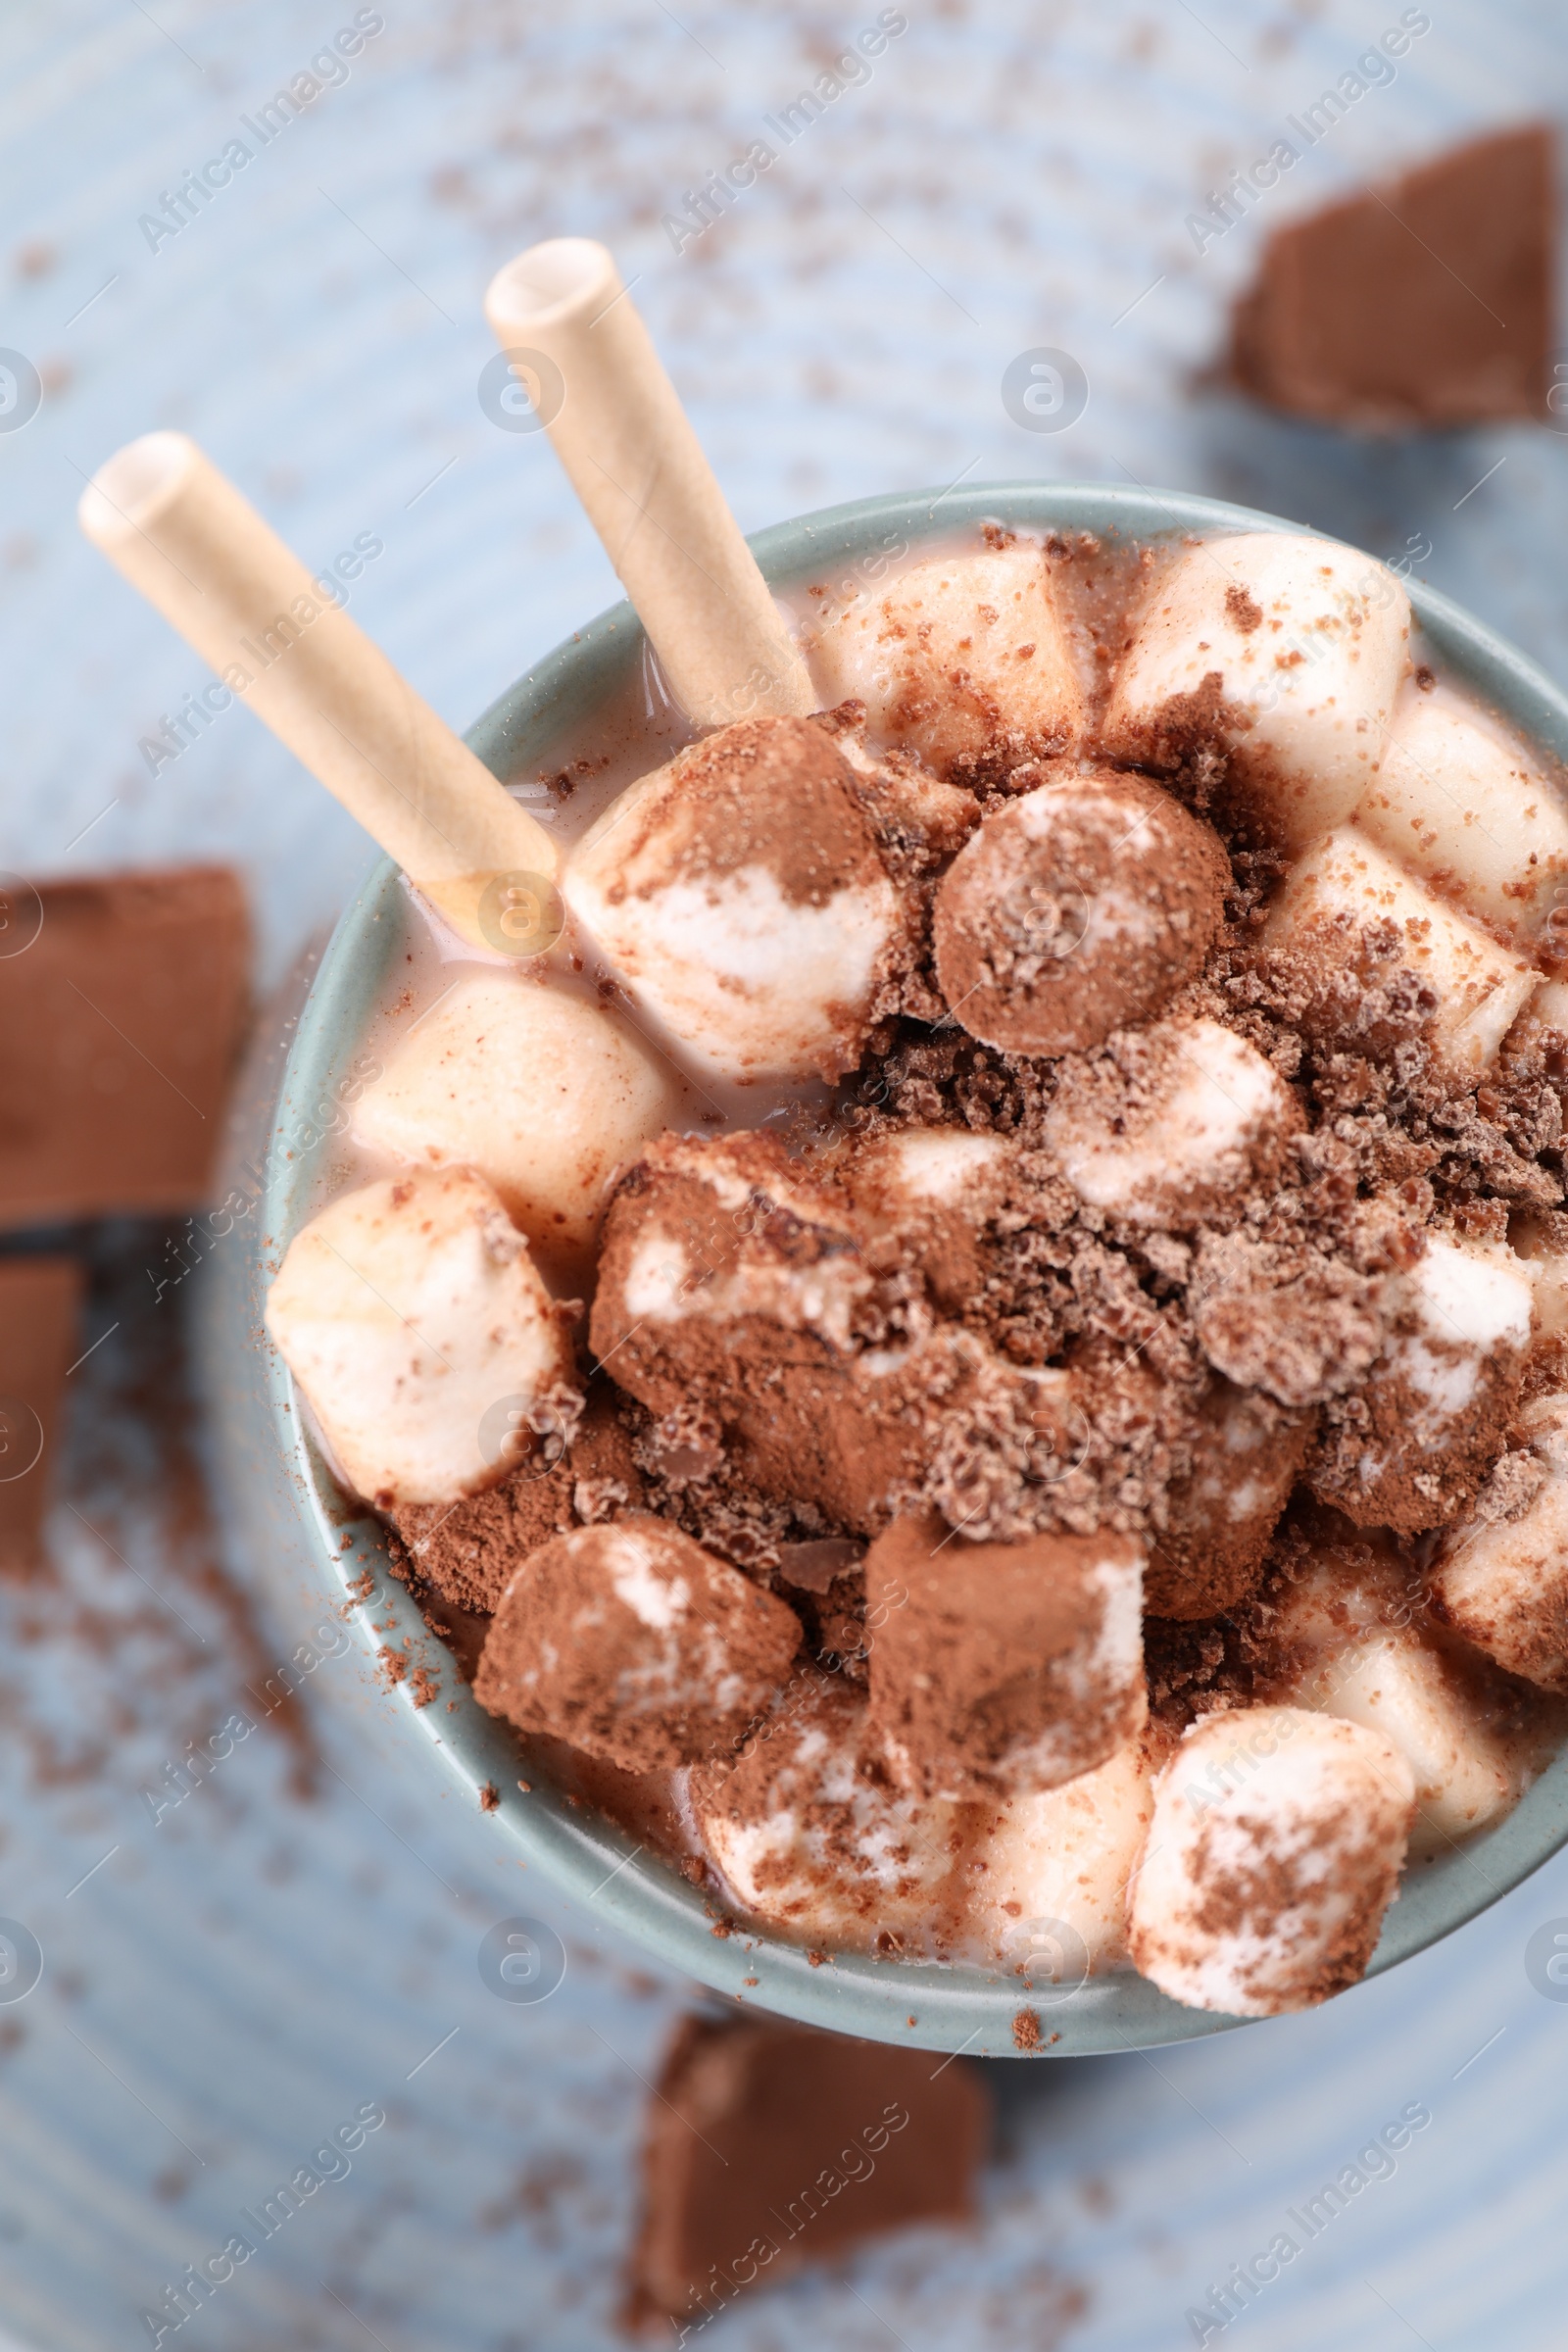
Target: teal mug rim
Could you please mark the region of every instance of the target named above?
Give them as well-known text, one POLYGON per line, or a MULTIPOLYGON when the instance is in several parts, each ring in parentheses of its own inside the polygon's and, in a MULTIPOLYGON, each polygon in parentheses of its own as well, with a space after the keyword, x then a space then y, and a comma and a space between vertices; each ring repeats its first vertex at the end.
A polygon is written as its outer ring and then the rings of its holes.
MULTIPOLYGON (((423 1706, 407 1681, 394 1691, 405 1727, 473 1796, 498 1791, 491 1818, 570 1896, 650 1955, 735 1999, 834 2031, 950 2052, 1015 2057, 1014 2019, 1031 2010, 1041 2029, 1030 2054, 1099 2054, 1187 2040, 1257 2021, 1188 2009, 1128 1969, 1063 1987, 964 1965, 941 1966, 839 1952, 814 1965, 803 1946, 747 1924, 722 1934, 701 1891, 608 1819, 572 1804, 541 1779, 521 1788, 511 1733, 480 1709, 460 1680, 451 1705, 423 1706)), ((750 542, 769 581, 806 582, 836 567, 889 557, 889 542, 936 541, 985 522, 1145 541, 1186 534, 1307 527, 1250 509, 1189 494, 1102 485, 1015 482, 876 497, 825 510, 760 531, 750 542)), ((311 1153, 293 1149, 307 1107, 338 1101, 401 932, 408 901, 396 867, 384 859, 372 869, 325 947, 287 1058, 266 1158, 263 1232, 273 1263, 299 1225, 313 1174, 311 1153)), ((1498 1824, 1406 1873, 1368 1973, 1377 1976, 1464 1925, 1568 1844, 1568 1746, 1498 1824)), ((532 770, 572 724, 632 677, 646 641, 629 604, 619 603, 544 657, 485 710, 466 739, 503 782, 532 770)), ((295 1410, 287 1370, 269 1344, 259 1351, 266 1405, 319 1591, 342 1603, 364 1567, 387 1562, 384 1529, 342 1493, 295 1410)), ((1444 596, 1406 579, 1416 621, 1438 659, 1511 725, 1568 762, 1568 698, 1515 649, 1444 596)), ((418 1605, 403 1584, 382 1578, 375 1630, 349 1611, 367 1650, 429 1640, 418 1605)))

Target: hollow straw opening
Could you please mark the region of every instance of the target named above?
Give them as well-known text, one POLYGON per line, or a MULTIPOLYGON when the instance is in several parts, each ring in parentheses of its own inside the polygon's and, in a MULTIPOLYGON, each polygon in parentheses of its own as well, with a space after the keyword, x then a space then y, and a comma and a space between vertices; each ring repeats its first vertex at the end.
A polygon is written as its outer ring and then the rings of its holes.
POLYGON ((569 237, 546 240, 530 248, 503 268, 492 280, 485 298, 486 313, 496 331, 540 331, 609 298, 618 282, 613 257, 603 244, 587 238, 569 237))
POLYGON ((78 501, 78 519, 85 534, 101 547, 117 543, 139 530, 171 503, 200 458, 197 446, 187 435, 170 429, 148 433, 122 447, 99 468, 78 501))

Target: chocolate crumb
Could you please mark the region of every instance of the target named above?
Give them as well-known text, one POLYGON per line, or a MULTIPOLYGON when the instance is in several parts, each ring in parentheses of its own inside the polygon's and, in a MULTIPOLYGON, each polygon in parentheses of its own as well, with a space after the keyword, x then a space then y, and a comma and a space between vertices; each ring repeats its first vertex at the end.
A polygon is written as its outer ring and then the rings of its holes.
POLYGON ((1243 585, 1233 584, 1226 588, 1225 603, 1227 614, 1238 629, 1250 635, 1261 625, 1263 618, 1262 609, 1243 585))

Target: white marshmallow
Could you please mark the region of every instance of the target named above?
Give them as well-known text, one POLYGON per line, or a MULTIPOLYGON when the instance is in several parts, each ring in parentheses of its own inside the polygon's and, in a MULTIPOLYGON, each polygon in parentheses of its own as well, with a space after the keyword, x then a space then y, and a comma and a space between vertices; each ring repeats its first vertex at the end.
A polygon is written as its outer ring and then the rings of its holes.
POLYGON ((1301 1124, 1299 1112, 1288 1088, 1256 1049, 1223 1025, 1201 1017, 1152 1024, 1121 1050, 1135 1057, 1125 1085, 1107 1063, 1072 1071, 1046 1115, 1045 1137, 1069 1184, 1091 1205, 1137 1225, 1181 1225, 1201 1218, 1217 1203, 1246 1191, 1258 1157, 1301 1124))
POLYGON ((411 1031, 359 1103, 352 1132, 360 1145, 416 1165, 472 1165, 493 1185, 510 1214, 537 1247, 579 1253, 591 1246, 612 1178, 674 1115, 674 1090, 654 1059, 616 1017, 593 1004, 504 970, 462 979, 411 1031))
POLYGON ((1264 2016, 1313 2006, 1363 1976, 1404 1860, 1416 1790, 1411 1767, 1385 1736, 1364 1726, 1292 1707, 1256 1707, 1209 1714, 1189 1730, 1157 1785, 1152 1825, 1132 1891, 1129 1941, 1136 1967, 1172 1997, 1197 2008, 1240 2016, 1264 2016))
POLYGON ((1527 943, 1541 936, 1562 890, 1563 912, 1556 927, 1568 924, 1568 815, 1557 794, 1518 745, 1445 688, 1423 691, 1409 682, 1396 703, 1381 765, 1357 807, 1356 824, 1403 865, 1421 874, 1440 893, 1458 900, 1472 913, 1527 943))
POLYGON ((1269 946, 1302 948, 1335 962, 1357 956, 1359 935, 1375 923, 1391 922, 1398 932, 1397 959, 1433 991, 1438 1001, 1431 1031, 1434 1052, 1457 1076, 1471 1081, 1493 1062, 1506 1033, 1540 982, 1540 972, 1523 955, 1501 947, 1493 936, 1438 899, 1358 829, 1347 827, 1331 835, 1295 867, 1270 910, 1263 936, 1269 946))
POLYGON ((1389 1335, 1359 1393, 1364 1414, 1325 1446, 1307 1472, 1312 1491, 1363 1527, 1389 1526, 1409 1537, 1451 1521, 1467 1502, 1496 1452, 1517 1395, 1531 1333, 1532 1285, 1528 1266, 1507 1248, 1431 1236, 1415 1265, 1385 1280, 1381 1304, 1389 1335))
POLYGON ((1159 735, 1191 748, 1191 719, 1179 709, 1183 698, 1211 696, 1221 707, 1199 729, 1213 728, 1229 757, 1229 774, 1287 849, 1298 849, 1349 816, 1378 767, 1387 725, 1407 661, 1408 600, 1391 573, 1363 553, 1307 535, 1265 532, 1207 541, 1181 554, 1136 624, 1132 645, 1117 672, 1102 735, 1110 755, 1160 763, 1159 735))
POLYGON ((967 1209, 978 1218, 984 1212, 979 1203, 993 1200, 1014 1153, 1006 1139, 958 1128, 923 1128, 910 1126, 878 1137, 858 1149, 848 1177, 855 1200, 895 1222, 906 1215, 967 1209))
POLYGON ((1544 1219, 1526 1211, 1510 1220, 1510 1245, 1528 1270, 1533 1289, 1534 1310, 1533 1335, 1539 1341, 1555 1341, 1568 1334, 1568 1253, 1553 1247, 1544 1219))
POLYGON ((1568 983, 1560 980, 1543 981, 1525 1006, 1522 1019, 1543 1028, 1549 1028, 1568 1035, 1568 983))
POLYGON ((1446 1424, 1463 1417, 1472 1405, 1487 1366, 1501 1350, 1518 1351, 1528 1344, 1532 1324, 1533 1283, 1528 1268, 1507 1248, 1430 1236, 1421 1258, 1392 1286, 1395 1318, 1406 1326, 1390 1343, 1378 1371, 1403 1378, 1415 1395, 1422 1419, 1419 1442, 1434 1448, 1444 1444, 1446 1424))
POLYGON ((497 1483, 510 1468, 508 1412, 525 1417, 574 1381, 573 1360, 561 1318, 492 1187, 468 1169, 380 1181, 332 1201, 294 1236, 267 1299, 266 1322, 350 1484, 380 1508, 454 1500, 497 1483))
MULTIPOLYGON (((1568 1036, 1568 981, 1546 980, 1537 987, 1516 1019, 1504 1042, 1504 1055, 1509 1058, 1541 1049, 1545 1031, 1554 1031, 1560 1036, 1568 1036)), ((1559 1082, 1559 1100, 1563 1091, 1559 1082)))
POLYGON ((845 729, 833 739, 860 783, 866 808, 880 833, 930 852, 935 857, 953 856, 980 822, 981 808, 972 788, 949 783, 920 765, 912 754, 895 754, 880 758, 867 749, 862 726, 845 729))
POLYGON ((1281 1702, 1332 1715, 1383 1734, 1407 1760, 1416 1781, 1417 1822, 1410 1840, 1411 1855, 1436 1853, 1500 1816, 1521 1792, 1515 1756, 1494 1727, 1496 1695, 1452 1643, 1443 1646, 1398 1556, 1375 1538, 1359 1544, 1323 1548, 1297 1583, 1276 1592, 1268 1639, 1286 1664, 1266 1677, 1270 1695, 1281 1702))
POLYGON ((905 934, 905 915, 854 789, 853 773, 809 721, 776 723, 809 728, 821 756, 844 772, 845 828, 855 839, 845 868, 831 884, 803 896, 780 879, 780 842, 809 834, 811 820, 790 805, 787 785, 776 792, 763 760, 746 778, 759 821, 757 855, 738 862, 710 836, 741 824, 734 805, 706 803, 693 778, 711 769, 725 739, 708 738, 624 792, 575 845, 561 881, 564 901, 621 980, 703 1070, 735 1080, 840 1076, 859 1059, 877 987, 905 934))
POLYGON ((905 572, 885 595, 865 594, 824 614, 807 640, 811 674, 827 708, 853 697, 866 704, 870 732, 889 746, 910 750, 940 773, 1004 772, 1013 764, 1067 748, 1083 728, 1082 697, 1054 595, 1049 560, 1038 546, 1016 545, 1011 548, 925 561, 905 572))
POLYGON ((1548 1690, 1568 1693, 1568 1395, 1551 1395, 1536 1399, 1520 1413, 1517 1436, 1530 1454, 1524 1463, 1504 1458, 1491 1487, 1480 1496, 1475 1516, 1449 1536, 1431 1578, 1432 1600, 1439 1616, 1508 1671, 1548 1690))
POLYGON ((929 1947, 953 1872, 959 1808, 946 1799, 923 1799, 900 1792, 859 1767, 869 1759, 864 1700, 841 1680, 808 1671, 798 1674, 732 1769, 694 1771, 689 1790, 693 1813, 710 1854, 744 1907, 818 1944, 872 1951, 884 1937, 917 1952, 929 1947))
POLYGON ((991 1960, 1015 1965, 1028 1959, 1027 1938, 1031 1923, 1065 1925, 1081 1941, 1088 1974, 1100 1974, 1125 1964, 1128 1890, 1152 1815, 1154 1769, 1144 1747, 1132 1743, 1096 1769, 1054 1788, 972 1808, 958 1881, 968 1886, 960 1925, 991 1960))
POLYGON ((775 1152, 763 1162, 750 1150, 754 1137, 670 1136, 648 1155, 658 1176, 702 1185, 712 1205, 702 1230, 647 1209, 651 1187, 638 1196, 638 1231, 623 1270, 607 1271, 597 1301, 594 1341, 607 1359, 637 1325, 721 1325, 757 1315, 789 1331, 811 1333, 839 1352, 853 1353, 856 1323, 875 1284, 853 1241, 853 1228, 836 1197, 821 1191, 775 1152), (767 1219, 775 1209, 835 1241, 800 1264, 790 1252, 768 1244, 767 1219))

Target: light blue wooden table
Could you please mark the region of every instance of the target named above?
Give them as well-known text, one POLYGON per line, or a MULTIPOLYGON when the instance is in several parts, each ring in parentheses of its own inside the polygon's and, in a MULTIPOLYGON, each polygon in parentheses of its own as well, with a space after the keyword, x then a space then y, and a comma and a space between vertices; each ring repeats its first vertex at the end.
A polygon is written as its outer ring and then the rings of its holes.
MULTIPOLYGON (((1563 108, 1565 55, 1550 0, 1446 6, 1251 216, 1215 238, 1188 219, 1402 13, 1125 6, 924 6, 715 224, 677 252, 662 222, 878 17, 588 1, 574 9, 388 0, 381 28, 265 142, 242 127, 357 19, 352 7, 69 0, 0 24, 5 343, 39 371, 42 409, 0 440, 1 867, 43 873, 222 856, 250 876, 270 981, 343 901, 368 858, 349 820, 237 710, 154 776, 138 748, 203 674, 74 531, 80 479, 126 437, 159 424, 190 429, 313 563, 369 531, 383 542, 352 608, 444 713, 463 726, 528 662, 613 596, 611 574, 539 438, 499 432, 480 411, 481 289, 496 264, 537 236, 580 229, 613 243, 745 526, 879 489, 1033 473, 1190 486, 1297 515, 1418 565, 1560 676, 1568 666, 1568 439, 1526 427, 1372 450, 1256 418, 1192 386, 1269 219, 1472 127, 1563 108), (1088 379, 1088 407, 1062 431, 1024 430, 1001 396, 1008 363, 1039 347, 1069 352, 1088 379), (236 136, 255 152, 173 234, 140 223, 236 136)), ((232 1624, 110 1488, 136 1434, 116 1403, 137 1312, 83 1371, 54 1538, 77 1601, 119 1629, 56 1626, 0 1666, 0 1910, 37 1936, 45 1974, 24 2001, 0 2006, 0 2321, 32 2352, 108 2352, 153 2341, 142 2315, 302 2167, 321 2181, 166 2342, 230 2352, 380 2343, 387 2352, 572 2352, 610 2344, 643 2083, 683 1994, 521 1873, 476 1818, 403 1776, 376 1714, 320 1642, 303 1700, 324 1756, 314 1802, 290 1794, 285 1749, 260 1728, 177 1806, 156 1806, 183 1736, 310 1638, 307 1622, 263 1621, 242 1657, 232 1624), (564 1983, 537 2006, 494 1998, 476 1963, 491 1925, 518 1913, 553 1923, 568 1952, 564 1983), (364 2108, 387 2117, 345 2161, 312 2156, 364 2108)), ((1286 2230, 1303 2249, 1224 2331, 1266 2352, 1561 2345, 1568 2005, 1534 1988, 1526 1944, 1568 1907, 1564 1859, 1442 1947, 1322 2013, 1158 2054, 1004 2072, 1004 2149, 972 2236, 906 2241, 714 2323, 718 2348, 1036 2346, 1129 2352, 1197 2340, 1187 2310, 1286 2230), (1290 2220, 1410 2104, 1432 2118, 1312 2235, 1290 2220)), ((12 1591, 0 1602, 15 1639, 29 1607, 12 1591)))

